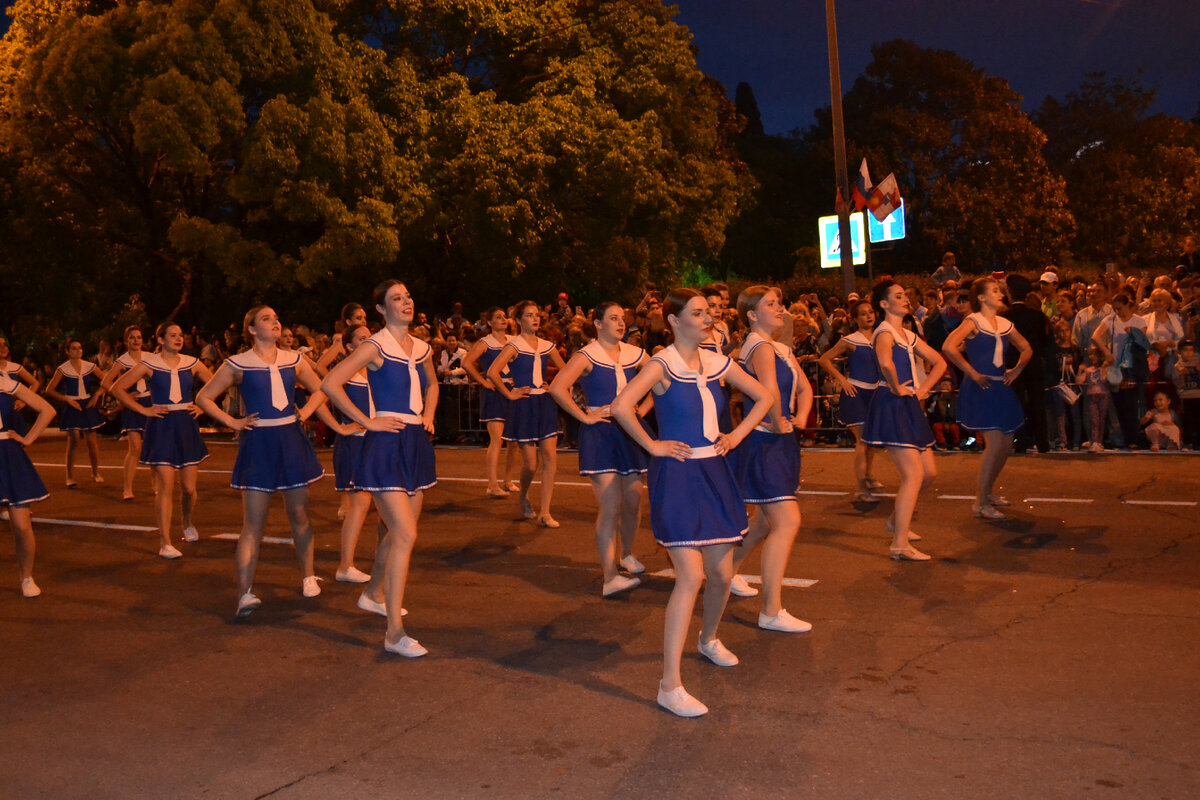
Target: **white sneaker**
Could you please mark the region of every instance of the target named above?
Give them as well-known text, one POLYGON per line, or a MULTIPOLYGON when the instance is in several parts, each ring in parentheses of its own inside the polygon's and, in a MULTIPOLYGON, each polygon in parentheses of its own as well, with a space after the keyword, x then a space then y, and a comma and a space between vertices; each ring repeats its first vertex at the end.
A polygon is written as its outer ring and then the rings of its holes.
POLYGON ((731 593, 739 597, 753 597, 759 594, 758 590, 751 587, 743 576, 735 574, 731 581, 730 589, 731 593))
MULTIPOLYGON (((368 597, 364 593, 359 595, 357 604, 360 609, 386 617, 387 615, 386 605, 384 603, 375 601, 368 597)), ((401 608, 401 617, 408 614, 407 609, 401 608)))
POLYGON ((185 542, 197 542, 200 538, 198 531, 194 526, 189 526, 183 529, 183 537, 185 542))
POLYGON ((168 544, 162 546, 158 552, 158 556, 164 559, 170 560, 179 559, 183 553, 172 545, 168 544))
POLYGON ((698 645, 699 652, 715 664, 724 667, 731 667, 737 665, 739 661, 738 657, 727 649, 719 639, 715 638, 707 643, 700 641, 698 645))
POLYGON ((409 636, 405 636, 394 643, 388 642, 385 636, 385 641, 384 645, 385 651, 403 656, 407 658, 415 658, 423 656, 427 654, 428 650, 424 647, 415 639, 409 636))
POLYGON ((657 698, 657 702, 659 706, 681 717, 698 717, 707 713, 708 709, 704 704, 692 696, 681 686, 677 687, 669 692, 663 690, 660 683, 657 698))
POLYGON ((602 589, 602 596, 607 597, 621 592, 630 590, 640 585, 640 578, 618 575, 610 581, 604 583, 602 589))
POLYGON ((369 582, 371 576, 352 566, 345 570, 337 570, 335 574, 335 579, 339 582, 353 583, 357 584, 369 582))
POLYGON ((38 596, 41 594, 41 590, 35 582, 33 578, 29 577, 22 580, 20 585, 21 593, 24 598, 33 598, 38 596))
POLYGON ((322 593, 319 583, 322 579, 314 575, 311 575, 304 578, 302 584, 302 593, 305 598, 312 598, 318 596, 322 593))
POLYGON ((773 617, 769 617, 760 612, 758 619, 758 625, 761 629, 790 633, 802 633, 810 631, 812 627, 811 623, 796 618, 789 614, 785 609, 781 609, 779 613, 773 617))
POLYGON ((248 591, 239 598, 236 614, 237 618, 243 618, 247 617, 261 606, 261 600, 250 591, 248 591))
POLYGON ((640 574, 645 571, 645 567, 632 553, 621 558, 620 565, 624 570, 632 574, 640 574))

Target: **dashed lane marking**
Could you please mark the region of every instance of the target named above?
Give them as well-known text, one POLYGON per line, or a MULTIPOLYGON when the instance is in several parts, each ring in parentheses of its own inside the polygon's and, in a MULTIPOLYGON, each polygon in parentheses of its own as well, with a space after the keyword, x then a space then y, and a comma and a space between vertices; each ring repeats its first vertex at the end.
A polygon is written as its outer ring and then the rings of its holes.
POLYGON ((158 531, 157 526, 144 526, 77 520, 72 520, 52 518, 32 517, 33 522, 44 524, 80 527, 125 530, 143 532, 158 531))
POLYGON ((1053 503, 1088 504, 1094 503, 1094 499, 1086 498, 1050 497, 1027 497, 1020 502, 1032 503, 1030 502, 1053 503))
POLYGON ((1197 501, 1172 501, 1150 500, 1125 500, 1123 503, 1137 505, 1162 506, 1174 506, 1193 507, 1197 505, 1197 501))

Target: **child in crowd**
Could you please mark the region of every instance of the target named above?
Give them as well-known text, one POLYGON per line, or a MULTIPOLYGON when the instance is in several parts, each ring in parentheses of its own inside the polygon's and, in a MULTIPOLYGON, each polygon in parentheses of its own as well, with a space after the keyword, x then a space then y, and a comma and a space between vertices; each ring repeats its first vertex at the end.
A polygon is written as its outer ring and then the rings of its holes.
POLYGON ((1053 449, 1060 451, 1075 449, 1079 446, 1082 428, 1078 405, 1068 401, 1066 397, 1057 387, 1062 384, 1073 384, 1079 365, 1079 352, 1074 344, 1071 324, 1062 317, 1053 322, 1053 331, 1055 340, 1052 357, 1046 362, 1048 427, 1053 449))
POLYGON ((932 394, 926 404, 926 411, 935 439, 935 449, 940 450, 959 447, 961 443, 961 431, 957 422, 957 399, 950 377, 945 377, 938 383, 938 391, 932 394))
POLYGON ((1183 341, 1179 347, 1179 357, 1175 364, 1172 377, 1177 389, 1180 400, 1183 432, 1182 443, 1185 449, 1200 449, 1200 358, 1197 354, 1194 341, 1183 341))
POLYGON ((1089 350, 1087 364, 1081 366, 1077 374, 1076 383, 1084 387, 1083 392, 1084 411, 1089 441, 1084 443, 1090 452, 1103 452, 1105 428, 1110 400, 1110 391, 1105 379, 1105 371, 1112 362, 1112 358, 1094 344, 1089 350))
POLYGON ((1170 450, 1179 450, 1181 445, 1181 439, 1180 430, 1175 412, 1171 408, 1170 399, 1165 392, 1156 392, 1153 399, 1154 407, 1143 416, 1142 424, 1145 428, 1145 432, 1151 443, 1151 451, 1170 450))

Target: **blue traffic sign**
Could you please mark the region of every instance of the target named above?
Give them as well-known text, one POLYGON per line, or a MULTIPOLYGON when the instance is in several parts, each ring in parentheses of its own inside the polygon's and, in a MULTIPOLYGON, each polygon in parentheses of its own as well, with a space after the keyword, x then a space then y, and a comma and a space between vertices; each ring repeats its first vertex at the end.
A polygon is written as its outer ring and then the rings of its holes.
POLYGON ((869 238, 871 243, 878 243, 898 240, 905 237, 905 227, 904 204, 902 200, 898 208, 882 221, 877 220, 873 214, 867 216, 869 228, 869 238))
MULTIPOLYGON (((819 239, 821 255, 821 268, 838 268, 841 263, 839 226, 837 215, 819 217, 819 239)), ((859 266, 867 261, 864 246, 865 235, 863 213, 857 212, 850 216, 852 255, 852 263, 859 266)))

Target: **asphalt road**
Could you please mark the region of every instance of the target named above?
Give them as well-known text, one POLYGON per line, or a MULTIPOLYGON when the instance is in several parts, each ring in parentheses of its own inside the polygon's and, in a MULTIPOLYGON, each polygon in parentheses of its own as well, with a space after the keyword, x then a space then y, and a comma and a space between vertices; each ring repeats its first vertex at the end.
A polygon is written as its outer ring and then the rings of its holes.
MULTIPOLYGON (((304 600, 291 547, 265 544, 255 586, 264 607, 245 622, 234 621, 233 541, 217 537, 240 529, 240 499, 227 483, 234 447, 215 441, 201 477, 200 540, 176 563, 157 559, 146 472, 139 477, 137 502, 120 502, 120 444, 103 443, 104 484, 63 490, 61 467, 40 467, 53 496, 36 507, 40 599, 20 599, 13 570, 0 598, 0 765, 0 796, 15 798, 307 798, 442 797, 1192 798, 1200 795, 1200 646, 1200 462, 1190 456, 1014 456, 1001 479, 1015 518, 1000 524, 971 519, 969 499, 977 456, 939 455, 940 481, 921 499, 915 524, 932 563, 902 564, 887 559, 889 499, 871 507, 851 504, 848 452, 805 452, 802 529, 788 569, 787 609, 815 625, 810 634, 786 635, 756 629, 757 600, 732 599, 719 635, 742 662, 732 670, 714 667, 689 648, 683 666, 685 686, 713 709, 704 719, 682 720, 656 708, 663 611, 672 580, 663 574, 618 599, 601 600, 591 532, 595 504, 571 453, 561 453, 554 511, 563 528, 549 531, 520 519, 516 503, 484 498, 481 450, 438 449, 440 483, 428 496, 406 600, 408 628, 431 652, 413 661, 383 653, 384 620, 356 609, 356 588, 334 582, 338 524, 331 476, 312 489, 311 512, 318 535, 317 572, 328 579, 320 598, 304 600)), ((652 573, 670 566, 644 523, 636 551, 652 573)), ((61 440, 44 440, 32 449, 35 463, 62 464, 61 440)), ((288 537, 281 503, 276 502, 268 535, 288 537)), ((372 535, 360 544, 358 566, 369 570, 372 535)), ((880 458, 878 476, 894 488, 892 467, 880 458)))

